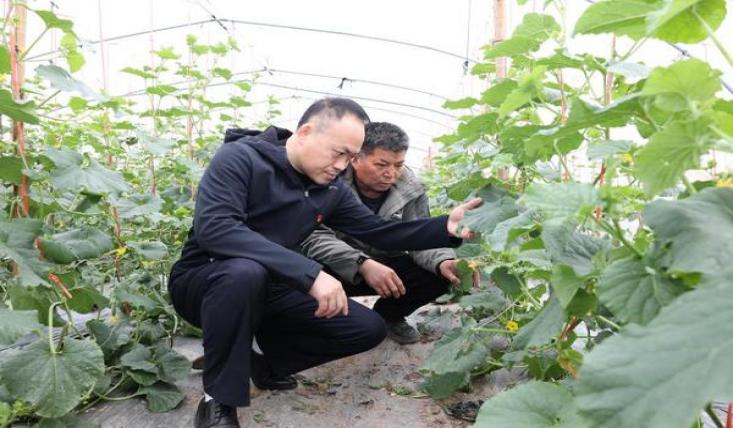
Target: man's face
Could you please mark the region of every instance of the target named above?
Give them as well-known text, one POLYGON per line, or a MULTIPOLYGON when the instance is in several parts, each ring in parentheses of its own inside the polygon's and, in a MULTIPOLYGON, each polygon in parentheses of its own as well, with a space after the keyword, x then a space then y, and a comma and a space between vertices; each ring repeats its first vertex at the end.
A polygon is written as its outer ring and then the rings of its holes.
POLYGON ((347 114, 340 119, 314 119, 297 130, 301 142, 300 159, 301 171, 317 184, 326 185, 335 179, 348 165, 351 159, 359 153, 364 139, 364 123, 353 115, 347 114))
POLYGON ((403 173, 406 151, 396 152, 379 148, 375 148, 370 154, 363 156, 358 156, 352 161, 352 165, 355 171, 357 181, 361 188, 371 191, 380 193, 387 192, 397 181, 403 173))

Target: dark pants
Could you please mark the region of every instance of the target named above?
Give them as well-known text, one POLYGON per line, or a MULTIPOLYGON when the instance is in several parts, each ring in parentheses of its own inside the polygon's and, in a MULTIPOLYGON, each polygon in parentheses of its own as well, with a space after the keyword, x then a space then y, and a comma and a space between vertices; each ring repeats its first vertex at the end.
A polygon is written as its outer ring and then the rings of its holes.
MULTIPOLYGON (((450 284, 446 279, 424 269, 415 263, 409 255, 375 260, 393 269, 402 281, 406 290, 406 294, 397 299, 392 297, 386 298, 380 297, 372 308, 383 317, 385 321, 399 321, 421 307, 431 302, 441 295, 448 292, 450 284)), ((376 295, 377 293, 362 280, 357 285, 342 281, 348 296, 376 295)))
POLYGON ((203 378, 204 390, 218 402, 233 406, 249 406, 250 360, 253 334, 275 374, 281 376, 292 374, 340 358, 366 351, 378 345, 387 334, 383 320, 368 308, 349 300, 349 316, 338 315, 330 319, 314 317, 318 302, 309 295, 283 284, 272 282, 265 268, 250 259, 215 260, 206 265, 173 274, 169 287, 174 306, 179 314, 190 323, 202 328, 205 363, 203 378))

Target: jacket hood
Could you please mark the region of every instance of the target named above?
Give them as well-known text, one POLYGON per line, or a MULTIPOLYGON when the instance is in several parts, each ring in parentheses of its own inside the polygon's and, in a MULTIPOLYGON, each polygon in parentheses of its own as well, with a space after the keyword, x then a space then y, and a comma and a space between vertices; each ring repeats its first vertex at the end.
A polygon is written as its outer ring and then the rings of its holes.
MULTIPOLYGON (((289 162, 285 148, 285 144, 288 138, 294 134, 287 129, 271 126, 263 131, 240 128, 235 128, 227 129, 225 133, 224 143, 239 142, 247 145, 255 150, 262 156, 281 169, 293 180, 298 181, 302 181, 305 176, 297 171, 289 162)), ((306 178, 310 186, 322 187, 306 178)))
POLYGON ((286 141, 293 133, 287 129, 271 126, 263 131, 244 128, 230 128, 225 131, 224 143, 227 143, 238 140, 245 137, 258 137, 258 138, 280 146, 284 146, 286 141))

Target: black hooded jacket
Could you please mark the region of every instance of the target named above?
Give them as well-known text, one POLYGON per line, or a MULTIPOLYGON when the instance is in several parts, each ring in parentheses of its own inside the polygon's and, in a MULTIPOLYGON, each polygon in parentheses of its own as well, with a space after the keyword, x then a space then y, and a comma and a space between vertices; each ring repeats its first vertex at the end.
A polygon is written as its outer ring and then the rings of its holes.
POLYGON ((262 132, 237 129, 226 131, 224 144, 219 148, 203 176, 198 189, 193 224, 179 260, 173 266, 172 277, 216 259, 245 258, 258 262, 268 270, 274 281, 287 283, 305 292, 309 290, 321 269, 321 265, 298 252, 299 244, 321 223, 383 250, 414 250, 459 246, 462 240, 450 236, 447 231, 447 216, 406 222, 387 221, 374 214, 356 199, 352 191, 338 178, 328 185, 318 185, 296 171, 287 159, 284 143, 292 133, 284 129, 271 127, 262 132))

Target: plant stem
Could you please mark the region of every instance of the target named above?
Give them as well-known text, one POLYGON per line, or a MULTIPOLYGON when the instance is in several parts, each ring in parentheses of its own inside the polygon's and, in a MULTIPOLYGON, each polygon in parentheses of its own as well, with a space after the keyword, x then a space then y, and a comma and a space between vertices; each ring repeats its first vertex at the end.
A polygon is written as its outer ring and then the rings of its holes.
POLYGON ((48 102, 61 92, 60 90, 57 90, 48 97, 45 99, 40 103, 38 105, 36 108, 39 108, 46 104, 48 102))
POLYGON ((45 28, 37 37, 24 51, 19 57, 17 61, 22 62, 27 55, 27 53, 31 51, 31 50, 40 40, 46 33, 48 30, 48 28, 45 28))
POLYGON ((696 12, 694 8, 690 8, 691 11, 701 24, 720 52, 732 68, 733 66, 733 57, 730 52, 728 52, 724 45, 720 41, 715 34, 713 30, 703 18, 696 12))
POLYGON ((712 403, 708 403, 705 407, 705 411, 716 426, 718 428, 724 428, 724 426, 722 422, 717 415, 712 407, 712 403))
POLYGON ((697 193, 697 189, 695 189, 695 188, 686 176, 683 173, 682 178, 682 180, 686 188, 691 195, 697 193))
POLYGON ((605 317, 601 315, 596 315, 596 318, 606 324, 615 329, 619 331, 622 329, 621 326, 605 317))
POLYGON ((642 258, 643 254, 639 250, 634 247, 632 243, 628 241, 617 219, 612 219, 617 235, 618 239, 628 248, 635 253, 636 257, 642 258))
POLYGON ((478 327, 477 326, 474 330, 483 332, 492 333, 510 334, 514 334, 517 332, 508 331, 510 330, 492 328, 478 327))
POLYGON ((618 59, 618 62, 622 62, 629 58, 632 54, 636 52, 647 40, 647 38, 645 37, 635 42, 626 54, 625 54, 618 59))
POLYGON ((57 354, 60 353, 56 350, 53 339, 53 325, 54 313, 55 307, 61 302, 55 302, 50 305, 48 315, 48 335, 49 349, 52 354, 57 354))

